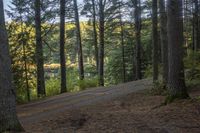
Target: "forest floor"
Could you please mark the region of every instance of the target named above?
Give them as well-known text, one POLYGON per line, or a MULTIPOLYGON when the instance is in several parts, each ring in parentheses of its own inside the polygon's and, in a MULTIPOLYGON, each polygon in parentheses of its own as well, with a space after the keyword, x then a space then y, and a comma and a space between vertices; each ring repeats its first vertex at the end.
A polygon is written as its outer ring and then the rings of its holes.
POLYGON ((27 133, 200 133, 200 86, 195 86, 190 89, 190 93, 191 99, 183 100, 178 100, 166 106, 159 106, 164 102, 165 98, 164 96, 154 96, 149 94, 149 89, 152 85, 150 80, 142 80, 105 88, 96 88, 73 94, 64 94, 54 97, 24 105, 21 105, 17 107, 19 117, 27 133))

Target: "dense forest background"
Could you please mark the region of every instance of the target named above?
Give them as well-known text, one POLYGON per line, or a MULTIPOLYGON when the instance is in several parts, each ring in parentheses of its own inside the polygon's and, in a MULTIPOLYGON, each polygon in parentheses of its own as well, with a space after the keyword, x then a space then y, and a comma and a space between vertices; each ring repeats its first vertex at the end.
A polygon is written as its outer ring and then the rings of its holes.
POLYGON ((90 132, 93 127, 95 132, 98 126, 100 131, 128 131, 167 132, 199 132, 200 119, 199 114, 200 94, 199 90, 200 76, 200 0, 85 0, 81 1, 75 0, 10 0, 11 3, 6 7, 6 18, 4 12, 4 1, 0 0, 0 132, 15 132, 27 130, 37 132, 40 130, 48 131, 47 128, 53 131, 55 126, 60 130, 60 128, 67 129, 71 127, 74 131, 88 129, 90 132), (97 87, 97 88, 77 93, 68 93, 84 90, 91 87, 97 87), (50 96, 59 95, 51 98, 43 99, 50 96), (97 104, 91 107, 87 107, 93 104, 97 104), (23 105, 18 105, 22 103, 28 103, 23 105), (16 106, 16 99, 19 104, 16 106), (39 101, 32 102, 34 99, 39 101), (122 84, 114 86, 116 84, 122 84))
MULTIPOLYGON (((153 77, 155 82, 161 86, 165 86, 162 80, 166 78, 165 70, 166 69, 166 57, 165 53, 167 40, 165 36, 167 19, 164 0, 157 1, 145 0, 108 0, 104 1, 100 0, 85 0, 81 3, 77 4, 77 0, 44 0, 40 1, 22 0, 12 0, 8 10, 6 12, 9 19, 6 24, 8 32, 12 65, 12 69, 14 76, 15 89, 16 89, 18 102, 25 102, 46 96, 50 96, 58 94, 62 92, 70 92, 83 90, 90 87, 103 86, 108 86, 140 79, 145 78, 153 77)), ((184 0, 183 10, 182 8, 184 23, 184 61, 186 77, 186 82, 197 82, 200 78, 200 55, 199 51, 200 47, 200 37, 199 0, 184 0)))

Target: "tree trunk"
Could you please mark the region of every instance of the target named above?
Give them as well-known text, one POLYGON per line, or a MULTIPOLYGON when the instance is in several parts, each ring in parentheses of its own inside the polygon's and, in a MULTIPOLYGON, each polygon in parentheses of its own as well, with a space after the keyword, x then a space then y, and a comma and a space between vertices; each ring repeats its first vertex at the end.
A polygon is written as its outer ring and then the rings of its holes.
POLYGON ((99 3, 99 29, 100 27, 99 32, 99 44, 100 42, 99 47, 99 84, 100 86, 104 86, 104 34, 105 26, 104 28, 105 24, 104 9, 104 5, 103 0, 100 0, 99 3))
POLYGON ((158 21, 157 16, 157 0, 152 0, 152 33, 153 31, 152 36, 153 52, 153 80, 154 82, 158 80, 158 64, 159 60, 158 53, 158 34, 157 25, 158 21))
POLYGON ((169 96, 167 100, 170 102, 177 98, 187 98, 188 96, 187 89, 186 89, 184 73, 183 56, 183 45, 184 41, 183 34, 183 23, 182 4, 182 0, 168 0, 167 6, 168 8, 168 12, 167 16, 168 20, 168 53, 169 65, 168 82, 169 96))
POLYGON ((26 48, 25 36, 24 35, 25 33, 24 32, 25 28, 24 30, 25 27, 23 27, 23 21, 21 13, 20 15, 20 20, 22 32, 22 35, 20 39, 22 39, 20 41, 22 42, 22 46, 23 56, 24 65, 25 77, 26 86, 27 100, 29 103, 31 101, 30 94, 30 90, 28 78, 28 72, 27 63, 26 48))
POLYGON ((3 8, 3 0, 0 0, 0 44, 0 132, 12 131, 13 132, 21 131, 23 130, 18 120, 16 113, 16 105, 15 92, 13 86, 12 80, 11 65, 11 60, 9 54, 8 38, 5 25, 4 11, 3 8))
POLYGON ((200 48, 200 41, 199 36, 200 38, 199 34, 200 36, 199 31, 200 33, 199 26, 199 4, 198 0, 194 0, 195 11, 194 12, 194 28, 193 26, 194 30, 194 47, 195 51, 199 50, 200 48))
POLYGON ((125 57, 125 53, 124 38, 124 24, 122 18, 122 10, 121 10, 123 2, 122 4, 122 0, 121 0, 119 4, 119 8, 120 18, 120 27, 121 31, 120 32, 121 42, 122 56, 122 73, 123 75, 122 74, 123 78, 122 76, 123 79, 124 84, 126 81, 126 70, 125 57))
MULTIPOLYGON (((23 52, 24 64, 25 78, 26 85, 27 97, 27 101, 30 102, 31 100, 30 95, 30 91, 28 78, 28 74, 27 61, 26 52, 25 43, 23 39, 23 52)), ((23 38, 24 40, 24 37, 23 38)))
POLYGON ((136 31, 135 29, 136 46, 136 57, 135 55, 136 66, 135 71, 136 69, 136 75, 135 79, 138 80, 142 78, 141 69, 141 11, 140 0, 133 0, 134 3, 133 3, 135 10, 134 16, 135 18, 135 27, 136 31))
POLYGON ((96 15, 95 4, 95 0, 92 0, 92 4, 93 16, 92 14, 93 18, 93 42, 94 40, 93 44, 94 42, 95 54, 96 66, 97 74, 98 72, 98 44, 97 37, 96 22, 96 15))
POLYGON ((77 48, 78 52, 78 57, 79 71, 79 76, 80 80, 83 80, 84 78, 84 73, 83 58, 82 48, 81 35, 80 27, 79 16, 77 4, 77 0, 74 0, 74 6, 75 16, 76 30, 76 34, 77 40, 78 50, 77 48))
POLYGON ((67 91, 66 78, 66 67, 65 52, 65 0, 60 0, 60 58, 61 74, 61 93, 63 93, 67 91))
POLYGON ((165 0, 159 0, 160 16, 160 25, 161 29, 160 34, 161 41, 162 53, 162 66, 163 74, 162 78, 163 76, 163 81, 164 85, 167 85, 168 75, 168 48, 167 33, 167 17, 165 5, 165 0))
POLYGON ((46 94, 45 89, 45 85, 44 72, 44 68, 43 51, 43 47, 41 33, 41 14, 40 7, 41 5, 40 0, 35 0, 35 22, 36 38, 36 51, 35 55, 36 53, 37 69, 37 89, 38 97, 43 96, 46 94))

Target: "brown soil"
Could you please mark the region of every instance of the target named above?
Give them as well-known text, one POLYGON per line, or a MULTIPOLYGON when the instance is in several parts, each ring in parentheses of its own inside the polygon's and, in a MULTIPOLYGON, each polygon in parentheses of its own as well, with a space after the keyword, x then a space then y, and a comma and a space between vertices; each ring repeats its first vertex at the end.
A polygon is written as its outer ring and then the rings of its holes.
POLYGON ((34 124, 24 124, 26 131, 32 133, 200 133, 200 86, 194 88, 190 93, 191 99, 174 101, 174 103, 164 106, 160 106, 163 101, 164 101, 165 97, 161 96, 152 96, 147 93, 147 91, 143 91, 135 92, 124 97, 119 98, 102 104, 86 106, 75 109, 68 110, 59 114, 58 116, 54 116, 49 119, 46 119, 34 124))

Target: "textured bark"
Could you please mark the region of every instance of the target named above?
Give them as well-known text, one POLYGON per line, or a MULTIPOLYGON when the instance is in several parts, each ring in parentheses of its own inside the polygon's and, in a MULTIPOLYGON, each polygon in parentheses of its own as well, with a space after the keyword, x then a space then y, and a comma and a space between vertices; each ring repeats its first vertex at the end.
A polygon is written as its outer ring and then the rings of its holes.
POLYGON ((79 16, 77 4, 77 0, 73 0, 74 4, 75 17, 76 29, 76 36, 78 48, 77 51, 78 49, 78 56, 79 72, 79 76, 80 80, 83 80, 84 78, 84 73, 83 58, 82 47, 81 34, 80 27, 79 16))
POLYGON ((41 12, 40 7, 41 5, 40 0, 35 0, 35 22, 36 38, 36 53, 37 69, 37 89, 38 97, 43 96, 47 93, 45 91, 45 87, 44 70, 44 66, 43 51, 43 47, 41 33, 41 12))
POLYGON ((22 128, 18 120, 16 113, 15 92, 13 87, 11 69, 11 60, 9 54, 8 38, 5 25, 4 11, 3 8, 3 0, 0 0, 0 132, 12 131, 13 132, 21 131, 23 129, 22 128))
POLYGON ((142 78, 141 69, 141 11, 140 0, 133 0, 133 4, 135 9, 134 15, 135 19, 135 30, 136 46, 136 54, 135 58, 136 64, 136 75, 135 79, 138 80, 142 78))
POLYGON ((26 50, 24 40, 23 42, 23 52, 24 64, 25 78, 26 85, 26 89, 27 93, 26 91, 27 95, 27 101, 31 101, 30 94, 30 90, 28 78, 28 70, 27 63, 26 50))
POLYGON ((183 45, 184 41, 183 34, 183 24, 182 5, 182 0, 168 0, 167 6, 168 10, 167 19, 168 17, 168 53, 169 65, 168 82, 169 96, 169 100, 171 101, 177 98, 187 98, 188 96, 187 90, 186 88, 184 74, 183 55, 183 45))
POLYGON ((158 33, 157 26, 158 22, 157 13, 157 0, 152 0, 152 33, 153 31, 152 36, 153 52, 153 80, 154 82, 158 80, 158 64, 159 60, 158 49, 158 33))
POLYGON ((122 18, 122 9, 121 11, 122 5, 122 0, 121 1, 119 6, 120 18, 120 26, 121 32, 120 30, 121 35, 120 33, 121 38, 121 42, 122 56, 122 72, 123 76, 122 74, 123 78, 123 81, 125 84, 126 80, 126 70, 125 57, 125 53, 124 38, 124 24, 122 18))
POLYGON ((104 2, 105 1, 101 0, 99 2, 99 73, 98 71, 99 77, 99 84, 100 86, 104 86, 104 34, 105 26, 104 7, 104 2))
POLYGON ((30 90, 28 76, 28 71, 27 62, 26 49, 26 45, 24 33, 25 28, 24 30, 25 27, 23 27, 23 21, 21 13, 20 15, 21 23, 22 35, 20 39, 22 40, 20 40, 22 43, 23 48, 22 46, 23 54, 24 67, 25 77, 26 86, 27 100, 28 102, 31 101, 30 94, 30 90))
POLYGON ((199 1, 198 0, 194 0, 195 11, 194 12, 194 22, 193 20, 194 24, 193 26, 194 32, 194 37, 193 35, 194 41, 194 50, 200 50, 200 38, 199 34, 200 36, 199 22, 199 1))
POLYGON ((96 66, 97 74, 98 72, 98 43, 97 38, 98 40, 97 36, 96 21, 96 13, 95 4, 95 0, 92 0, 92 8, 93 14, 92 12, 93 20, 93 42, 94 40, 93 44, 94 42, 95 54, 96 66))
POLYGON ((165 0, 159 0, 160 16, 160 25, 161 29, 160 34, 161 41, 162 53, 162 66, 163 74, 162 78, 163 76, 163 82, 165 86, 167 84, 168 76, 168 47, 167 32, 167 17, 165 5, 165 0))
POLYGON ((61 93, 63 93, 67 91, 66 78, 66 66, 65 51, 65 0, 60 0, 60 58, 61 74, 61 93))

